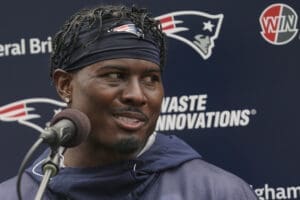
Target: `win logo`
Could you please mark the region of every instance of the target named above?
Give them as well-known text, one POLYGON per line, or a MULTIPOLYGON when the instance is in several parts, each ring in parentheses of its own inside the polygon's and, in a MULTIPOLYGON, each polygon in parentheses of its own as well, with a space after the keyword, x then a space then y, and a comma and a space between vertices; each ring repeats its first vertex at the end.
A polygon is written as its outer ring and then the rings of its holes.
POLYGON ((298 17, 296 12, 289 6, 285 4, 279 3, 275 4, 273 4, 267 7, 262 13, 259 20, 260 21, 261 29, 262 29, 261 34, 266 41, 274 45, 283 45, 289 43, 296 35, 298 31, 297 26, 298 17))

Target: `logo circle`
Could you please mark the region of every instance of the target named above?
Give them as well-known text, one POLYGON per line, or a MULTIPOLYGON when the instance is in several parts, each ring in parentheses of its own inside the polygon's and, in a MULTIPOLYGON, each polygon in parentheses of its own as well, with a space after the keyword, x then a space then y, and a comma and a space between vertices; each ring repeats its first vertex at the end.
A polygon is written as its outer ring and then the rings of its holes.
POLYGON ((285 4, 279 3, 275 3, 277 4, 272 4, 265 9, 261 14, 259 19, 262 31, 261 32, 262 37, 268 42, 274 45, 283 45, 289 43, 295 37, 298 32, 297 26, 298 20, 298 16, 294 9, 289 6, 285 4))

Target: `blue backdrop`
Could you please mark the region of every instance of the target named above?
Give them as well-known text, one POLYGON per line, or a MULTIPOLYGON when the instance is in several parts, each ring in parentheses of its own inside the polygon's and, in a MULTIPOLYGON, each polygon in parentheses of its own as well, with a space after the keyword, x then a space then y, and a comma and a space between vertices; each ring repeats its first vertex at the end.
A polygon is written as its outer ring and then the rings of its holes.
MULTIPOLYGON (((300 199, 300 150, 299 121, 300 49, 300 39, 299 28, 300 2, 296 0, 268 1, 240 1, 234 0, 222 1, 212 0, 194 1, 190 0, 180 1, 144 1, 121 1, 129 5, 135 4, 149 8, 157 19, 161 20, 164 30, 168 36, 168 52, 167 65, 163 75, 166 93, 157 130, 169 134, 175 134, 182 138, 195 148, 207 160, 245 179, 254 189, 261 199, 300 199)), ((23 157, 38 136, 40 131, 51 118, 54 113, 64 105, 58 97, 49 79, 49 54, 51 50, 51 37, 69 16, 79 9, 106 2, 117 3, 119 1, 65 0, 38 1, 30 0, 24 1, 9 0, 0 6, 0 68, 1 77, 0 82, 1 95, 0 102, 0 146, 1 150, 0 181, 15 175, 23 157)))

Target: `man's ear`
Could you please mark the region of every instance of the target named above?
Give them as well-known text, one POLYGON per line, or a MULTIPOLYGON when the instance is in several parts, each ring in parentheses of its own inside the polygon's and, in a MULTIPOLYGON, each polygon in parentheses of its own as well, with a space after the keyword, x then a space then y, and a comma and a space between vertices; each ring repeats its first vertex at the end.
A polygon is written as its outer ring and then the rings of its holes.
POLYGON ((72 96, 72 83, 71 85, 72 79, 72 74, 60 69, 56 69, 53 74, 53 81, 55 85, 57 92, 62 99, 68 103, 70 103, 72 96))

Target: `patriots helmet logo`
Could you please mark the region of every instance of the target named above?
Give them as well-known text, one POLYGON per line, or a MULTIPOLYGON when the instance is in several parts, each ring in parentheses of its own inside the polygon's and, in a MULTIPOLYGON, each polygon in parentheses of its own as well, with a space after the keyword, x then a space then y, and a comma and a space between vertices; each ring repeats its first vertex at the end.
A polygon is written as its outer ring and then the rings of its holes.
POLYGON ((212 15, 204 12, 196 11, 178 11, 169 13, 156 17, 156 19, 160 21, 162 25, 163 32, 165 32, 167 36, 176 39, 185 43, 194 49, 203 59, 207 59, 211 56, 214 45, 214 40, 218 38, 221 27, 222 22, 224 17, 223 14, 212 15))
POLYGON ((25 99, 10 103, 6 105, 0 106, 0 122, 19 122, 17 123, 33 128, 39 132, 41 132, 45 129, 43 127, 47 125, 48 121, 56 114, 61 111, 63 107, 66 107, 66 103, 47 98, 28 98, 30 99, 25 99), (54 112, 49 112, 50 109, 54 112))

